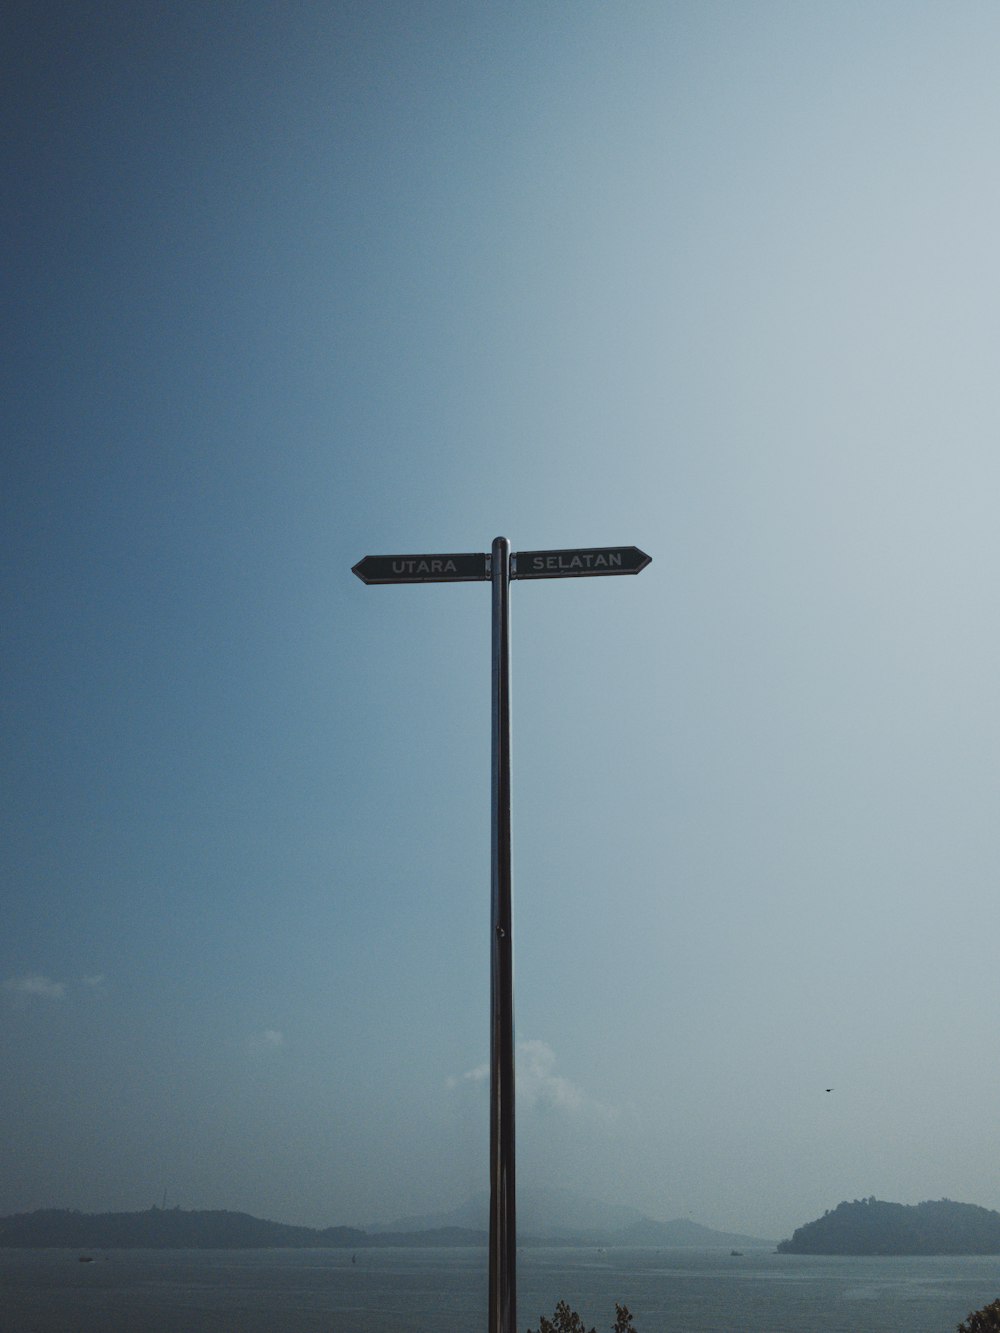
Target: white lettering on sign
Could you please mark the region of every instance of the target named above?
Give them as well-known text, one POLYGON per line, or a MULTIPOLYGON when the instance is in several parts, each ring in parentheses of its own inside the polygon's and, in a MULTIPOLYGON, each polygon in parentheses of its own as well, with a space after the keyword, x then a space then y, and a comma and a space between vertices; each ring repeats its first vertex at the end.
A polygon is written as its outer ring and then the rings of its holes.
POLYGON ((535 573, 548 571, 561 572, 622 568, 623 558, 621 551, 597 552, 577 552, 570 554, 557 554, 537 555, 532 558, 532 569, 535 573))
POLYGON ((457 573, 457 567, 453 559, 430 558, 432 559, 410 559, 392 560, 392 573, 399 575, 407 574, 417 575, 457 573))

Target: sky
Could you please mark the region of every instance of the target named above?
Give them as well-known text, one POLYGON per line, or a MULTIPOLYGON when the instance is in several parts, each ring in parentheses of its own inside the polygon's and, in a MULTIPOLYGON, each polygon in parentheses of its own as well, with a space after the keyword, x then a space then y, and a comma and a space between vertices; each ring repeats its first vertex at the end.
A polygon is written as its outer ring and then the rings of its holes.
POLYGON ((0 960, 2 1211, 227 1208, 304 1225, 359 1225, 454 1207, 488 1187, 490 599, 486 583, 366 587, 350 571, 364 554, 486 551, 500 534, 521 550, 636 544, 653 558, 642 575, 512 584, 513 871, 519 1187, 563 1187, 660 1217, 779 1238, 846 1198, 950 1198, 999 1209, 998 770, 1000 395, 1000 10, 990 2, 752 0, 310 3, 11 0, 0 18, 4 136, 2 430, 3 813, 0 960))

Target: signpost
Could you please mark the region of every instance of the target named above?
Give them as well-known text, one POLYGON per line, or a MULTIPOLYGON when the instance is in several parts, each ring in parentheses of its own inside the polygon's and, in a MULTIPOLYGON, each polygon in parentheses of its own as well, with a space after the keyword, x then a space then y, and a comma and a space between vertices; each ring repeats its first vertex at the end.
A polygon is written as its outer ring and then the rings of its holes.
POLYGON ((488 1333, 516 1333, 516 1226, 514 1097, 513 961, 511 882, 510 684, 509 587, 511 579, 525 579, 638 574, 652 559, 635 546, 530 551, 511 554, 509 540, 497 537, 490 553, 424 554, 390 556, 366 555, 352 570, 365 584, 411 583, 491 580, 492 589, 492 778, 490 1082, 490 1256, 488 1333))

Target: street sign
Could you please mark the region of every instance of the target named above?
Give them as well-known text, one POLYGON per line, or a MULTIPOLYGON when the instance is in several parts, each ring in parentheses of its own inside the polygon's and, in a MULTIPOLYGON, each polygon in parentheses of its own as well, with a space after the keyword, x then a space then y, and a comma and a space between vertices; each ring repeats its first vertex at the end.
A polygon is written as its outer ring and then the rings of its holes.
POLYGON ((490 1055, 490 1189, 488 1333, 516 1333, 516 1216, 515 1189, 513 976, 511 886, 510 656, 509 605, 511 580, 637 574, 649 564, 652 558, 635 546, 511 552, 508 539, 497 537, 489 553, 365 556, 351 570, 366 584, 379 584, 490 580, 492 587, 492 665, 490 1055))
POLYGON ((514 554, 511 578, 521 579, 636 574, 642 571, 651 561, 651 557, 635 546, 591 548, 518 552, 514 554))
POLYGON ((352 567, 352 572, 366 584, 400 584, 457 581, 483 581, 489 579, 488 556, 484 553, 452 553, 454 554, 368 555, 352 567))

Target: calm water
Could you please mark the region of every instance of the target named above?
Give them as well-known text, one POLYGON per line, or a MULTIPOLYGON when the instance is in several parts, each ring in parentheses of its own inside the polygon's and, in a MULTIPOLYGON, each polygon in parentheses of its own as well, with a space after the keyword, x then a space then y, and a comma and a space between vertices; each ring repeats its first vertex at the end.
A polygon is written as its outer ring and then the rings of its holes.
MULTIPOLYGON (((208 1251, 95 1251, 95 1263, 80 1264, 78 1251, 0 1251, 0 1333, 416 1333, 472 1333, 486 1328, 486 1254, 484 1250, 402 1249, 351 1252, 320 1250, 208 1251)), ((1000 1258, 815 1259, 750 1250, 738 1258, 721 1251, 594 1249, 528 1249, 519 1253, 519 1300, 521 1333, 563 1297, 602 1333, 610 1331, 616 1298, 631 1307, 639 1333, 951 1333, 970 1311, 1000 1296, 1000 1258)))

